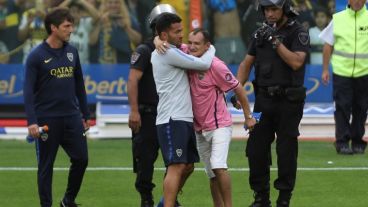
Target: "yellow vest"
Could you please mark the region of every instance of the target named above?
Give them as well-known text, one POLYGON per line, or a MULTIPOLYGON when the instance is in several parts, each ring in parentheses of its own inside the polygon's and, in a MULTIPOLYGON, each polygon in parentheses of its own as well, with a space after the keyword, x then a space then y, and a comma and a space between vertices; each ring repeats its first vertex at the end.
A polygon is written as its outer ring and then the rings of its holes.
POLYGON ((334 49, 331 62, 333 69, 333 73, 341 76, 348 77, 360 77, 368 74, 368 14, 367 9, 364 5, 362 9, 356 12, 349 8, 346 9, 333 15, 334 49))

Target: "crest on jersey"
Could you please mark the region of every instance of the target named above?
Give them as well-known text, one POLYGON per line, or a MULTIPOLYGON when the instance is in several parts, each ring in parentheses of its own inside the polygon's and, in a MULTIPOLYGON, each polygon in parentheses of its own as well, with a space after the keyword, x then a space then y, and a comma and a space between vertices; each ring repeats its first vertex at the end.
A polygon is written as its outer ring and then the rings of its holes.
POLYGON ((183 152, 182 149, 176 149, 176 153, 178 157, 182 157, 181 156, 183 152))
POLYGON ((227 81, 231 81, 232 79, 232 75, 228 73, 225 75, 225 80, 227 81))
POLYGON ((73 53, 67 53, 67 57, 72 63, 73 60, 73 56, 74 58, 73 53))
POLYGON ((140 55, 139 53, 135 52, 131 55, 131 63, 132 65, 135 64, 138 59, 139 59, 140 55))

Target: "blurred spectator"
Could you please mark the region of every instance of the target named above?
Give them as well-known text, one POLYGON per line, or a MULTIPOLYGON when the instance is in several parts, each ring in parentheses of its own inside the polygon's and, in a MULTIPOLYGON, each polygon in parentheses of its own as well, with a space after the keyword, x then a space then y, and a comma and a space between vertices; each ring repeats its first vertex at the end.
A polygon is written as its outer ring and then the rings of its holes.
MULTIPOLYGON (((100 0, 84 0, 91 5, 97 10, 99 10, 100 6, 100 2, 101 4, 100 0)), ((89 16, 91 15, 87 12, 89 11, 83 10, 80 12, 82 13, 81 16, 84 17, 89 16)))
POLYGON ((309 30, 309 28, 315 26, 314 21, 313 14, 313 10, 315 7, 314 3, 309 0, 292 0, 293 6, 294 4, 294 9, 299 13, 299 17, 298 15, 297 20, 307 29, 305 30, 309 30))
POLYGON ((0 0, 0 39, 5 45, 8 50, 12 51, 12 55, 8 58, 10 63, 21 63, 22 59, 22 53, 17 47, 21 46, 21 41, 14 37, 17 35, 21 17, 23 10, 21 6, 25 3, 24 0, 0 0))
POLYGON ((8 50, 4 42, 0 41, 0 64, 7 64, 9 60, 8 50))
POLYGON ((93 28, 96 24, 99 18, 99 14, 97 10, 89 3, 85 0, 66 0, 58 6, 66 6, 70 8, 70 12, 74 19, 74 30, 71 36, 69 41, 71 45, 75 46, 78 50, 80 60, 81 64, 89 64, 89 48, 90 40, 89 36, 93 28), (86 11, 89 16, 81 16, 85 13, 82 11, 86 11))
POLYGON ((23 63, 24 63, 28 55, 32 49, 43 41, 47 37, 47 33, 45 29, 43 21, 46 13, 53 3, 51 0, 36 0, 34 8, 29 9, 23 13, 20 25, 19 24, 18 39, 21 41, 25 41, 25 44, 23 48, 23 63))
POLYGON ((259 28, 264 20, 263 15, 262 16, 260 12, 257 12, 258 8, 256 8, 255 0, 238 0, 238 6, 241 23, 242 27, 241 28, 241 32, 243 40, 244 41, 246 46, 250 44, 251 37, 257 28, 259 28))
MULTIPOLYGON (((98 63, 99 51, 99 46, 98 44, 94 44, 91 42, 91 38, 90 37, 89 54, 89 63, 98 63)), ((99 0, 85 0, 89 3, 95 8, 99 11, 100 11, 100 7, 101 1, 99 0)), ((84 16, 88 16, 90 15, 83 10, 83 18, 84 16)), ((99 14, 101 15, 100 12, 99 14)), ((98 21, 97 24, 99 23, 98 21)))
POLYGON ((157 0, 162 4, 169 4, 174 7, 176 11, 178 16, 182 19, 183 31, 183 42, 187 42, 188 41, 189 29, 189 10, 188 12, 189 4, 188 6, 189 1, 187 0, 174 0, 176 1, 170 0, 157 0))
POLYGON ((330 16, 326 8, 317 8, 314 13, 315 22, 316 26, 309 29, 310 40, 311 50, 310 60, 310 64, 322 64, 322 51, 324 43, 325 42, 321 39, 319 37, 320 32, 326 27, 330 20, 330 16))
MULTIPOLYGON (((332 16, 335 12, 336 14, 336 4, 335 0, 328 0, 327 7, 329 11, 329 12, 332 16)), ((346 6, 346 3, 343 4, 346 6)))
POLYGON ((135 18, 137 22, 138 22, 140 27, 140 31, 142 35, 142 39, 146 39, 152 36, 151 30, 148 23, 147 18, 151 11, 156 5, 155 0, 125 0, 127 6, 131 16, 131 18, 135 18))
POLYGON ((104 64, 128 63, 130 60, 130 56, 132 51, 132 47, 139 44, 142 40, 142 36, 139 31, 139 27, 138 23, 131 18, 128 10, 124 0, 103 0, 100 8, 101 12, 101 17, 99 23, 94 27, 90 36, 90 40, 92 44, 98 44, 98 49, 99 53, 98 62, 104 64))
POLYGON ((216 48, 216 56, 223 60, 227 64, 239 64, 243 59, 245 55, 245 47, 240 34, 241 27, 240 24, 240 20, 236 0, 212 0, 207 2, 209 8, 211 9, 212 14, 211 22, 212 20, 214 35, 214 44, 216 48))

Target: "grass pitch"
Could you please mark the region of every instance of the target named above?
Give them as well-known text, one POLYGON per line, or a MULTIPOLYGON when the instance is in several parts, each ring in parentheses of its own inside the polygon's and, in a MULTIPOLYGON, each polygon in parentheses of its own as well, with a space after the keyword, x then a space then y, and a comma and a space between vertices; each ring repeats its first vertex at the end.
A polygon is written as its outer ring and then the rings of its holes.
MULTIPOLYGON (((294 207, 368 207, 368 154, 362 155, 342 156, 336 154, 331 142, 299 142, 299 152, 297 181, 291 204, 294 207)), ((86 207, 138 207, 140 202, 139 196, 134 187, 135 174, 132 173, 131 141, 127 139, 122 140, 88 140, 90 161, 81 190, 76 201, 86 207)), ((23 141, 8 141, 0 140, 0 207, 34 207, 39 206, 36 179, 36 160, 34 146, 23 141)), ((248 183, 248 167, 244 152, 246 140, 234 140, 231 145, 229 157, 229 169, 232 180, 233 207, 249 206, 253 199, 248 183)), ((197 169, 188 180, 179 199, 184 207, 211 207, 212 203, 208 185, 208 181, 201 164, 196 164, 197 169)), ((56 161, 53 182, 53 192, 54 206, 58 206, 58 203, 63 195, 66 185, 69 161, 61 147, 56 161)), ((158 157, 154 179, 156 184, 154 192, 156 204, 162 195, 162 179, 164 174, 162 158, 158 157)), ((274 207, 278 191, 272 190, 271 195, 274 207)), ((277 176, 276 165, 272 169, 272 181, 277 176)), ((273 147, 273 163, 277 162, 273 147)))

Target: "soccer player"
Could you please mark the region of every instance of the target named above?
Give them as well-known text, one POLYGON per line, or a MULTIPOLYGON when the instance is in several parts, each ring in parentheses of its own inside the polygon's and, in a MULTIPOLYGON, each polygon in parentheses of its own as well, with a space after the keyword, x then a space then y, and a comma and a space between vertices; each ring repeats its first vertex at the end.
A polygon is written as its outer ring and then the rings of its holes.
POLYGON ((73 30, 73 19, 68 9, 64 8, 57 8, 46 15, 44 22, 48 35, 47 39, 34 49, 27 58, 25 73, 24 94, 25 106, 28 124, 28 131, 30 135, 36 138, 36 148, 38 163, 38 188, 41 207, 52 207, 52 185, 53 165, 60 144, 70 158, 71 164, 66 191, 64 197, 60 203, 60 207, 76 207, 75 199, 81 187, 82 181, 88 162, 87 144, 86 139, 85 132, 89 127, 89 115, 82 71, 79 58, 78 51, 67 43, 73 30), (40 139, 39 126, 48 125, 49 130, 47 139, 40 139))
POLYGON ((157 110, 157 117, 156 121, 159 143, 167 170, 167 173, 164 180, 164 207, 174 207, 177 194, 194 168, 194 163, 199 161, 199 158, 196 146, 196 140, 193 127, 193 117, 188 78, 185 69, 207 70, 209 68, 215 53, 215 49, 211 46, 209 50, 200 58, 188 55, 184 53, 179 49, 182 45, 183 29, 181 22, 181 18, 175 14, 169 13, 164 13, 157 17, 156 27, 156 31, 161 40, 169 42, 170 47, 164 55, 159 55, 156 49, 152 54, 151 59, 153 70, 153 74, 159 99, 157 110))
POLYGON ((158 98, 156 87, 153 76, 151 61, 151 54, 154 50, 153 38, 155 34, 155 27, 157 18, 162 12, 176 13, 175 9, 170 4, 160 4, 153 8, 148 19, 150 26, 152 30, 153 36, 137 47, 135 52, 131 55, 131 63, 128 84, 128 96, 131 109, 129 116, 129 126, 132 130, 133 169, 136 174, 135 186, 141 197, 141 207, 153 207, 154 201, 152 192, 155 185, 153 182, 154 164, 158 156, 159 146, 156 129, 156 122, 158 98))

